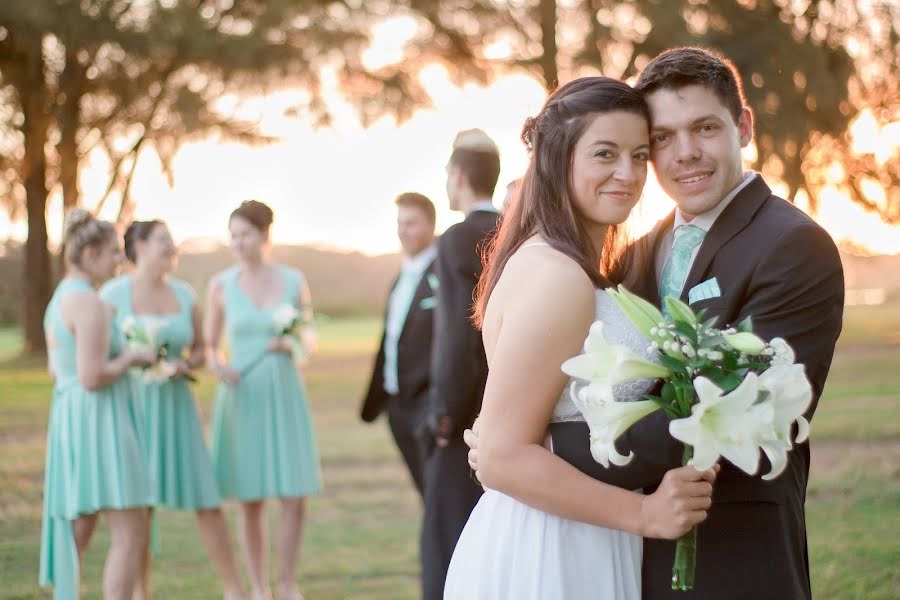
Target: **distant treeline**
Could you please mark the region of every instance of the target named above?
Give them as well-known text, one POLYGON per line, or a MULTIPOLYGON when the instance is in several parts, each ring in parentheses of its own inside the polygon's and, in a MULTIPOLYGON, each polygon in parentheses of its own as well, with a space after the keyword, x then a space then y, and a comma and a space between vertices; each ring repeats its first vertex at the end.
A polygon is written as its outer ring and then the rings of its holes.
MULTIPOLYGON (((271 254, 275 261, 300 269, 306 276, 309 282, 315 309, 320 314, 335 317, 380 315, 383 311, 390 286, 399 269, 400 259, 398 255, 367 256, 360 253, 347 253, 300 246, 275 246, 271 254)), ((22 287, 23 247, 17 244, 0 245, 0 325, 18 324, 22 308, 22 287)), ((202 297, 210 276, 232 264, 232 258, 228 249, 223 247, 212 251, 182 255, 175 276, 188 281, 202 297)), ((54 265, 60 262, 54 257, 54 265)))
MULTIPOLYGON (((348 253, 302 246, 275 246, 272 255, 275 261, 300 269, 308 278, 316 313, 333 317, 382 315, 390 286, 399 269, 400 259, 398 255, 369 256, 354 252, 348 253)), ((888 302, 900 301, 900 255, 864 257, 842 252, 847 288, 860 290, 873 289, 884 290, 888 302)), ((0 326, 19 323, 22 306, 22 276, 23 247, 18 244, 0 244, 0 326)), ((181 256, 176 276, 187 281, 203 296, 207 283, 212 275, 232 264, 232 258, 228 248, 222 247, 211 251, 186 253, 181 256)), ((54 257, 53 263, 58 272, 59 261, 54 257)))

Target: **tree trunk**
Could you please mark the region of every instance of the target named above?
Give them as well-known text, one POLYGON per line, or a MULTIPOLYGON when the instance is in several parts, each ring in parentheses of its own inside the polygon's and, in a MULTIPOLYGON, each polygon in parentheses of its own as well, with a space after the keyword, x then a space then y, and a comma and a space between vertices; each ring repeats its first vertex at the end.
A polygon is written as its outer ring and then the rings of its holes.
POLYGON ((540 19, 542 39, 542 53, 540 64, 545 84, 550 90, 558 85, 558 76, 557 57, 558 51, 556 39, 557 11, 556 0, 540 0, 540 19))
POLYGON ((22 130, 24 134, 24 181, 28 227, 24 267, 24 304, 23 317, 24 351, 31 354, 45 353, 46 348, 43 326, 43 315, 50 297, 51 278, 49 253, 47 243, 46 210, 48 192, 46 186, 46 157, 44 149, 48 134, 48 123, 45 100, 46 95, 44 79, 41 36, 37 32, 27 37, 27 64, 22 86, 19 90, 24 119, 22 130))
POLYGON ((63 205, 64 213, 70 209, 79 205, 78 166, 79 160, 76 136, 80 120, 80 101, 84 93, 85 71, 83 67, 78 61, 74 51, 67 49, 65 68, 60 79, 60 91, 64 99, 59 106, 59 116, 60 138, 58 145, 60 164, 60 182, 63 194, 63 205))
MULTIPOLYGON (((63 218, 70 209, 80 205, 79 178, 79 158, 77 136, 80 119, 80 102, 83 95, 86 78, 85 68, 78 61, 75 52, 67 47, 65 68, 60 78, 60 102, 58 110, 58 118, 60 137, 57 147, 60 164, 59 178, 63 194, 63 218)), ((61 244, 58 260, 58 272, 64 271, 64 248, 61 244)))

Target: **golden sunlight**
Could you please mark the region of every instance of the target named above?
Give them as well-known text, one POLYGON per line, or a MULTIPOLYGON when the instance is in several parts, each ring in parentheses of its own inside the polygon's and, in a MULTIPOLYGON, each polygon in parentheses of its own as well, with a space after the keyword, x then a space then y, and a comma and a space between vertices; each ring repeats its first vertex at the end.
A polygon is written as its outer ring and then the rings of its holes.
MULTIPOLYGON (((433 99, 433 108, 416 111, 410 120, 398 125, 393 118, 383 118, 365 130, 351 107, 338 93, 333 76, 325 78, 327 103, 335 118, 330 127, 316 129, 289 110, 303 101, 306 93, 292 89, 247 99, 223 97, 219 108, 243 118, 259 119, 262 131, 278 141, 258 148, 214 139, 182 145, 174 162, 174 186, 169 187, 154 153, 143 153, 140 158, 133 185, 137 219, 162 218, 169 223, 176 239, 196 244, 224 242, 228 213, 243 200, 253 197, 271 204, 276 214, 272 240, 282 244, 310 244, 374 254, 398 251, 392 199, 403 191, 418 191, 430 197, 437 207, 439 232, 462 217, 447 210, 444 186, 446 162, 454 135, 463 128, 480 127, 495 139, 501 151, 502 169, 494 200, 499 207, 508 182, 524 173, 528 157, 518 135, 525 118, 538 112, 546 94, 536 80, 524 75, 503 76, 488 86, 452 84, 444 67, 435 65, 424 69, 420 79, 433 99)), ((900 254, 900 227, 889 225, 846 198, 838 189, 844 175, 840 167, 833 167, 828 179, 834 183, 821 194, 817 218, 839 242, 845 241, 873 253, 900 254)), ((863 112, 851 127, 854 151, 874 154, 882 164, 897 149, 892 140, 900 139, 900 122, 880 128, 871 112, 863 112)), ((372 66, 398 60, 403 41, 415 31, 405 19, 393 19, 381 25, 366 59, 372 66)), ((643 233, 673 206, 650 176, 642 203, 632 218, 632 232, 643 233)), ((90 156, 81 179, 85 204, 92 207, 103 194, 109 162, 99 150, 90 156)), ((47 223, 53 239, 58 239, 61 223, 58 194, 50 203, 47 223)), ((15 238, 24 238, 24 227, 3 224, 15 238)), ((102 213, 113 218, 118 202, 109 202, 102 213)), ((752 159, 752 146, 745 157, 752 159)), ((809 210, 802 200, 797 205, 809 210)))

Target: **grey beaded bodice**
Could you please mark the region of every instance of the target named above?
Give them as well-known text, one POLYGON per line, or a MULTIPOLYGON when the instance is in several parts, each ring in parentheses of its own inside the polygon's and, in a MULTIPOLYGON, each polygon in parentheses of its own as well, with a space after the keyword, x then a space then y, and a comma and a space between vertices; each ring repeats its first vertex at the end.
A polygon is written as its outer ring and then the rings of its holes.
MULTIPOLYGON (((655 352, 649 349, 650 343, 634 326, 610 296, 603 290, 596 290, 596 300, 595 319, 604 322, 603 333, 608 343, 627 347, 640 356, 652 359, 655 352)), ((655 380, 641 379, 614 386, 613 391, 617 401, 633 401, 642 400, 645 394, 649 393, 654 386, 655 380)), ((570 384, 566 386, 551 416, 551 422, 584 421, 583 417, 570 396, 571 383, 570 379, 570 384)))

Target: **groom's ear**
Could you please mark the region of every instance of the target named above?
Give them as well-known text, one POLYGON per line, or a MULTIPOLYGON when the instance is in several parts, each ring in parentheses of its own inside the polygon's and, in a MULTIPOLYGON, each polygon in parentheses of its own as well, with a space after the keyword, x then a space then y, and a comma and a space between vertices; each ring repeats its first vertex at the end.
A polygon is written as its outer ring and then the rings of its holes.
POLYGON ((745 106, 742 109, 737 123, 739 131, 739 136, 741 148, 744 148, 748 146, 753 137, 753 116, 750 108, 745 106))

